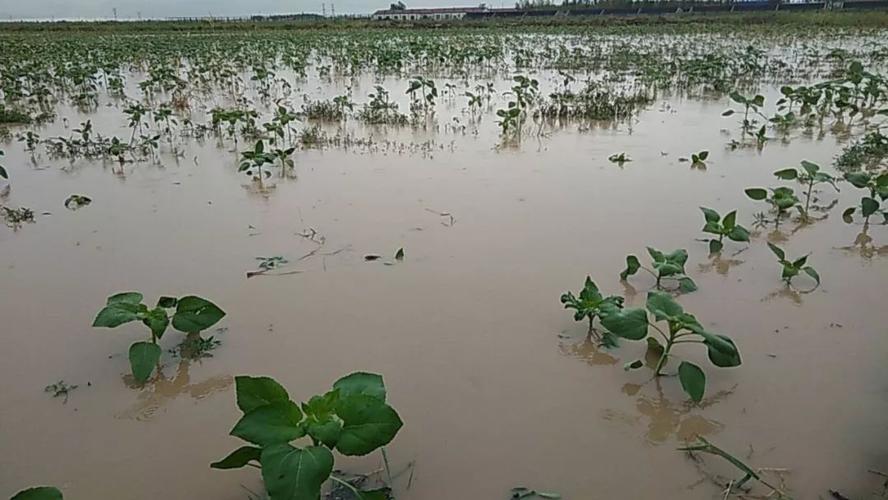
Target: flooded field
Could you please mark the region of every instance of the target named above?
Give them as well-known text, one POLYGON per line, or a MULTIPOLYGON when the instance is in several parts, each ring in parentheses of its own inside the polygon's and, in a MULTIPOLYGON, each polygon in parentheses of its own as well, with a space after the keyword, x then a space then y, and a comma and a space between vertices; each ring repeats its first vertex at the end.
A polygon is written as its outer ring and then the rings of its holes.
MULTIPOLYGON (((520 486, 573 499, 884 498, 888 456, 888 315, 885 293, 888 282, 888 138, 888 31, 808 28, 683 29, 407 31, 186 34, 0 34, 3 116, 26 115, 1 126, 3 158, 0 290, 2 404, 0 416, 0 494, 9 496, 31 485, 55 485, 70 499, 308 499, 322 482, 324 498, 353 498, 350 487, 328 480, 315 455, 311 478, 280 487, 288 465, 275 462, 278 478, 252 467, 218 471, 209 466, 246 442, 228 435, 242 415, 235 402, 235 376, 272 376, 297 403, 326 392, 338 378, 356 371, 382 374, 394 420, 375 420, 385 402, 345 412, 345 384, 331 421, 304 407, 320 423, 336 426, 335 476, 359 489, 390 487, 362 497, 412 499, 507 499, 520 486), (97 316, 109 295, 138 290, 148 306, 115 328, 97 316), (750 466, 758 476, 737 487, 745 472, 715 454, 678 452, 702 438, 750 466), (173 322, 153 339, 147 314, 162 296, 181 297, 166 310, 173 322), (345 431, 372 442, 372 453, 345 452, 345 431), (205 297, 215 308, 185 311, 182 296, 205 297), (587 275, 611 301, 599 305, 591 291, 579 296, 587 275), (569 290, 581 304, 577 321, 558 299, 569 290), (631 254, 646 268, 620 279, 631 254), (132 343, 141 341, 150 361, 133 360, 132 343), (676 302, 697 320, 672 310, 676 302)), ((325 434, 274 415, 261 424, 327 457, 325 434)), ((251 440, 261 448, 279 441, 251 440)))

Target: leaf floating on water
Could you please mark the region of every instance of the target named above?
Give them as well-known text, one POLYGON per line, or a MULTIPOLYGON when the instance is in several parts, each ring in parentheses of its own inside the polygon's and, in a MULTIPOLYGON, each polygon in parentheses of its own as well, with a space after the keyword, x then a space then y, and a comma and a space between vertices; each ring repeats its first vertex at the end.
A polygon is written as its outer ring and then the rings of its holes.
POLYGON ((405 255, 404 250, 403 248, 399 248, 395 255, 395 259, 400 262, 401 261, 403 261, 405 255))
POLYGON ((364 256, 364 260, 369 262, 378 260, 382 257, 381 256, 377 254, 368 254, 364 256))

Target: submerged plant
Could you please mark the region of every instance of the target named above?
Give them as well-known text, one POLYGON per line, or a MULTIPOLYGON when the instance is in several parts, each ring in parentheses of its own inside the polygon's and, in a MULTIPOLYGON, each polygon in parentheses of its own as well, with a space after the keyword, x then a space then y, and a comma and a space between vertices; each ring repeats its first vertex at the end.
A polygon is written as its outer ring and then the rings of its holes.
POLYGON ((677 450, 687 452, 693 456, 693 453, 704 453, 709 454, 723 458, 742 472, 745 475, 737 481, 731 480, 726 490, 724 498, 728 498, 734 488, 740 489, 747 483, 753 479, 772 490, 772 493, 764 498, 774 498, 778 500, 790 500, 790 497, 781 489, 769 483, 762 477, 761 472, 754 470, 748 465, 733 455, 713 444, 701 436, 697 436, 698 443, 680 448, 677 450))
MULTIPOLYGON (((748 132, 756 122, 755 118, 750 119, 750 113, 757 115, 766 120, 768 118, 759 110, 764 106, 765 98, 761 95, 757 95, 753 97, 745 97, 737 92, 733 92, 729 96, 731 100, 743 106, 743 115, 742 129, 744 133, 748 132)), ((731 116, 737 111, 730 109, 722 113, 722 116, 731 116)))
POLYGON ((737 210, 731 211, 722 218, 719 213, 710 208, 700 207, 704 215, 705 220, 705 224, 702 231, 711 234, 715 235, 719 238, 708 239, 710 253, 718 253, 723 247, 723 241, 725 237, 733 241, 740 242, 749 242, 749 231, 744 227, 736 223, 737 210))
POLYGON ((881 209, 881 204, 888 199, 888 172, 884 172, 880 174, 865 172, 855 172, 845 174, 844 179, 857 188, 869 191, 869 196, 861 197, 860 207, 850 207, 843 212, 843 218, 846 222, 850 222, 854 213, 859 208, 866 222, 869 222, 869 217, 877 213, 881 213, 886 223, 888 223, 888 210, 881 209))
POLYGON ((346 456, 364 456, 390 443, 403 425, 396 411, 386 403, 386 390, 381 376, 357 371, 334 382, 332 390, 300 404, 293 402, 285 388, 269 377, 238 376, 235 380, 238 407, 244 414, 229 434, 251 443, 239 448, 221 460, 210 464, 214 469, 235 469, 249 465, 260 468, 265 488, 271 500, 317 500, 323 484, 330 480, 348 489, 356 499, 388 499, 388 488, 362 492, 348 481, 334 473, 334 450, 346 456), (291 442, 306 437, 311 441, 310 445, 293 446, 291 442))
POLYGON ((133 376, 138 382, 143 383, 148 379, 160 361, 162 352, 158 342, 171 324, 174 329, 189 335, 197 335, 214 325, 224 317, 226 313, 210 301, 196 296, 187 296, 180 298, 161 296, 153 310, 142 303, 143 295, 138 292, 122 292, 109 297, 105 307, 97 314, 92 327, 114 328, 133 321, 141 321, 150 331, 150 341, 135 342, 131 345, 129 351, 129 359, 133 376), (171 316, 169 311, 175 309, 171 316))
POLYGON ((587 276, 584 284, 584 288, 579 292, 578 297, 569 291, 562 295, 560 299, 565 309, 570 309, 574 310, 574 317, 575 321, 582 321, 587 318, 589 322, 589 334, 601 340, 601 338, 594 326, 594 321, 596 317, 600 318, 612 311, 622 309, 625 298, 618 296, 606 296, 602 295, 597 286, 591 279, 591 277, 587 276))
POLYGON ((745 190, 745 194, 751 199, 757 201, 765 201, 773 207, 777 212, 775 221, 778 225, 780 221, 792 207, 797 207, 800 212, 804 213, 799 200, 792 188, 784 187, 770 188, 771 194, 769 195, 767 190, 763 188, 749 188, 745 190))
POLYGON ((782 278, 788 286, 790 285, 793 278, 803 272, 815 280, 817 285, 820 286, 820 276, 813 267, 806 265, 809 255, 806 255, 794 260, 790 260, 786 258, 785 251, 779 247, 769 242, 768 246, 778 259, 778 261, 782 266, 782 278))
POLYGON ((670 253, 666 254, 652 247, 646 247, 651 258, 653 270, 643 266, 635 255, 630 255, 626 257, 627 268, 620 273, 621 280, 626 281, 629 277, 637 273, 639 269, 643 269, 652 275, 656 280, 656 289, 662 289, 664 279, 676 281, 678 290, 685 293, 697 290, 695 282, 686 274, 685 267, 688 257, 687 251, 683 249, 676 250, 670 253))
POLYGON ((819 165, 806 160, 801 160, 801 169, 789 168, 784 169, 774 172, 774 175, 783 180, 796 180, 806 188, 804 205, 799 205, 799 209, 804 219, 808 221, 811 205, 811 199, 815 186, 822 183, 830 184, 838 193, 839 190, 835 183, 836 179, 831 175, 821 171, 819 165))
MULTIPOLYGON (((710 362, 717 367, 735 367, 741 364, 740 354, 732 339, 724 335, 712 333, 703 328, 694 315, 685 312, 681 306, 668 293, 653 291, 647 294, 646 308, 627 308, 608 314, 602 318, 601 323, 608 331, 619 337, 629 340, 638 341, 647 339, 648 349, 656 355, 657 361, 653 369, 655 378, 664 375, 663 370, 673 355, 672 350, 676 345, 697 343, 706 346, 710 362), (665 322, 668 327, 665 331, 657 326, 657 322, 665 322), (662 338, 662 343, 655 336, 649 336, 650 328, 662 338), (652 322, 648 313, 654 317, 652 322)), ((700 402, 705 392, 705 374, 700 367, 688 361, 681 361, 678 367, 678 375, 683 390, 696 402, 700 402)), ((627 364, 626 369, 637 369, 645 365, 640 359, 627 364)))
POLYGON ((621 167, 624 163, 632 161, 630 157, 624 152, 616 153, 609 156, 608 160, 613 163, 617 163, 621 167))

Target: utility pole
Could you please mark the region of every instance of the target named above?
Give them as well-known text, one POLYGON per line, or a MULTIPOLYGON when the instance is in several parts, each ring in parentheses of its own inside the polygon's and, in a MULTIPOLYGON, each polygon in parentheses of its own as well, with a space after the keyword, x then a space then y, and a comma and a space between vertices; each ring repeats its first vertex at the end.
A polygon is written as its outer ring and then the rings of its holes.
POLYGON ((335 10, 335 6, 331 1, 331 17, 335 18, 336 17, 335 10))
POLYGON ((113 11, 113 17, 116 22, 118 18, 117 9, 116 7, 112 9, 113 11))
POLYGON ((322 16, 325 17, 326 17, 326 4, 322 3, 322 16))

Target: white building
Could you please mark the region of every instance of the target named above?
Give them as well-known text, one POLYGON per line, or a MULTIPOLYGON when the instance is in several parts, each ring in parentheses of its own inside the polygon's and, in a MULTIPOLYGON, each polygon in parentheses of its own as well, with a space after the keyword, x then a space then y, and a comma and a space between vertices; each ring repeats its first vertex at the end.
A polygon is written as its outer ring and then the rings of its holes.
POLYGON ((448 8, 403 9, 389 9, 376 11, 372 15, 372 19, 377 20, 396 20, 400 21, 413 20, 449 20, 462 19, 468 13, 483 13, 489 10, 485 7, 452 7, 448 8))

